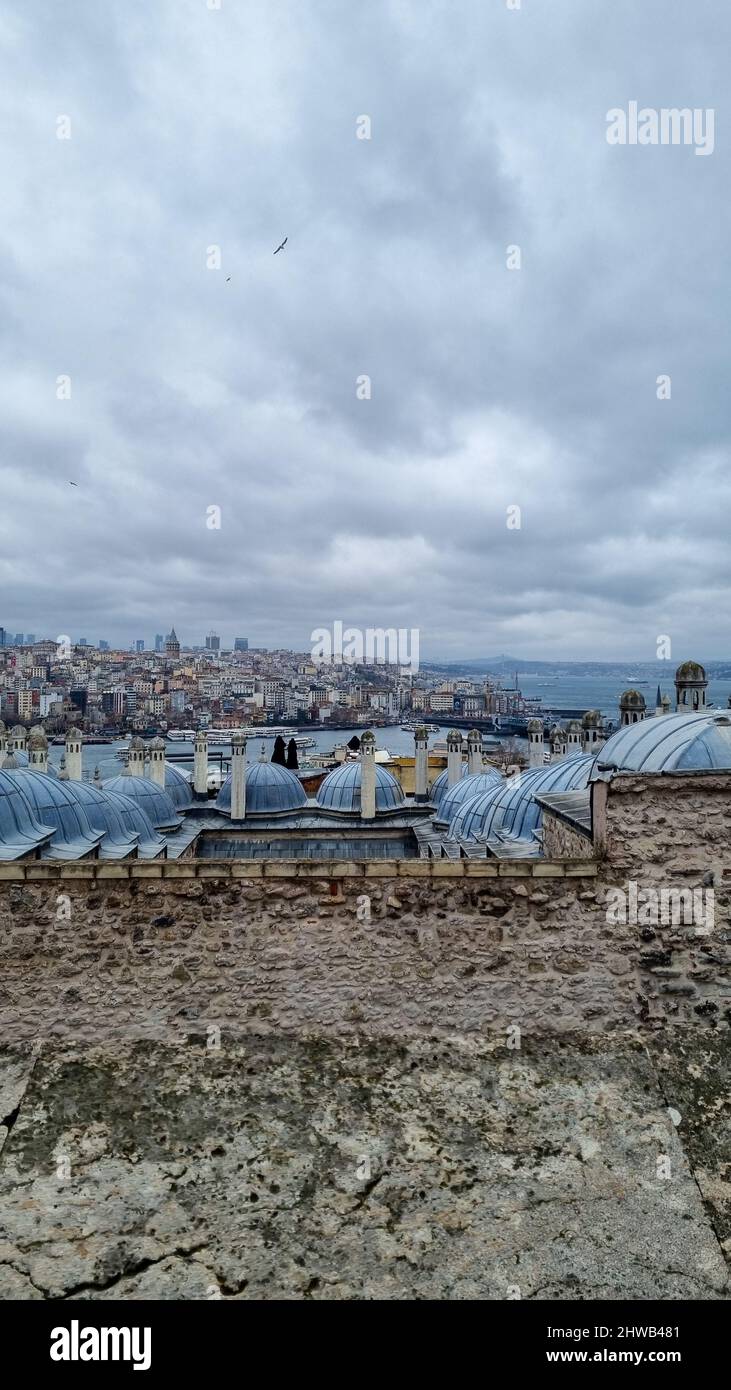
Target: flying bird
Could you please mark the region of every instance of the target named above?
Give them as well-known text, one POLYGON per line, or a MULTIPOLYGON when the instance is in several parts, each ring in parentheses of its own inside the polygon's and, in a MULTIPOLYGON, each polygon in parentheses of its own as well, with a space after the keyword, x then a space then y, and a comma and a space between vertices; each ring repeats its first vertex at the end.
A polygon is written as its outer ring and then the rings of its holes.
POLYGON ((70 480, 69 481, 69 485, 76 487, 78 486, 76 483, 70 480))
POLYGON ((277 248, 273 254, 275 255, 284 248, 288 240, 288 235, 281 244, 277 248))
POLYGON ((231 276, 229 276, 228 278, 227 276, 226 283, 227 283, 231 281, 231 276))

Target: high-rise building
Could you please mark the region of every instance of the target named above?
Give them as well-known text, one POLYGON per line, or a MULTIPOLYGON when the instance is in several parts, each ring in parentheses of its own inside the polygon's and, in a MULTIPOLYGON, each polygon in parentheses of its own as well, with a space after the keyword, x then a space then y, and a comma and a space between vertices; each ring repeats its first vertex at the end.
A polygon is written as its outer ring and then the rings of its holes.
POLYGON ((86 637, 80 637, 78 643, 79 646, 86 647, 88 644, 86 637))
POLYGON ((240 637, 236 637, 234 645, 234 651, 248 651, 249 644, 248 642, 248 638, 240 637))
POLYGON ((7 644, 7 637, 6 630, 0 626, 0 647, 5 647, 7 644))
POLYGON ((14 645, 18 646, 22 646, 24 643, 24 633, 15 633, 14 645))
POLYGON ((164 652, 164 642, 165 640, 163 634, 157 634, 155 637, 155 652, 164 652))
POLYGON ((212 632, 208 634, 205 640, 205 644, 206 650, 218 652, 220 651, 220 636, 212 632))
POLYGON ((137 653, 140 653, 144 651, 144 639, 137 639, 135 643, 135 648, 137 653))
POLYGON ((30 633, 26 635, 26 643, 29 645, 33 645, 36 640, 35 634, 30 633))
POLYGON ((98 646, 100 651, 109 651, 109 642, 104 639, 99 639, 98 646))

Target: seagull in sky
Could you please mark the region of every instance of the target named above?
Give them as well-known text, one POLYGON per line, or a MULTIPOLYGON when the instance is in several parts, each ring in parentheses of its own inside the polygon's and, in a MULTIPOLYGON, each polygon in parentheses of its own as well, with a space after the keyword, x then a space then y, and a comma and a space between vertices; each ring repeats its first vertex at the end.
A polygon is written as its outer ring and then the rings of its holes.
POLYGON ((78 486, 76 483, 70 480, 69 481, 69 485, 76 487, 78 486))
POLYGON ((287 243, 288 239, 288 235, 281 244, 277 248, 273 254, 275 255, 283 249, 287 243))

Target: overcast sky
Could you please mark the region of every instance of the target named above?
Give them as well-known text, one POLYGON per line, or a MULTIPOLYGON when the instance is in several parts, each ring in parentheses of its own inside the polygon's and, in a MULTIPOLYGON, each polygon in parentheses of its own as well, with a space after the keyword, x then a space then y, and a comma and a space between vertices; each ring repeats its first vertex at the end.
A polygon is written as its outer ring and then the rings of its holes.
POLYGON ((210 629, 260 645, 308 648, 311 630, 334 623, 419 628, 422 659, 477 657, 499 651, 533 658, 654 658, 659 634, 672 637, 672 658, 728 656, 731 649, 728 66, 731 8, 713 0, 528 0, 515 12, 502 0, 220 0, 68 0, 1 4, 0 351, 0 626, 125 644, 175 626, 182 642, 199 643, 210 629), (606 111, 628 105, 715 109, 715 150, 702 157, 690 146, 609 146, 606 111), (671 375, 671 400, 657 400, 657 376, 671 375), (507 270, 508 246, 521 247, 521 270, 507 270), (356 380, 371 377, 372 399, 357 399, 356 380), (371 140, 355 138, 361 115, 371 118, 371 140), (221 247, 221 269, 208 269, 209 247, 221 247), (508 528, 506 508, 518 506, 521 528, 508 528), (208 508, 221 507, 221 529, 210 529, 208 508))

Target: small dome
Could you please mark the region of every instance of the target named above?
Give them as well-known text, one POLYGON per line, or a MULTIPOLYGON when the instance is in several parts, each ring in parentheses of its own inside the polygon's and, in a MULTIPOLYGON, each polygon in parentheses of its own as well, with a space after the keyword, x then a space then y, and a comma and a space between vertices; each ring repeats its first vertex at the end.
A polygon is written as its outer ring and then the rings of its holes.
POLYGON ((682 682, 687 681, 694 682, 705 682, 707 678, 705 670, 699 663, 690 660, 683 663, 677 668, 675 676, 675 682, 682 682))
POLYGON ((10 730, 10 737, 15 738, 21 738, 25 739, 27 735, 27 732, 24 726, 17 724, 10 730))
POLYGON ((121 812, 117 796, 92 782, 71 781, 63 784, 65 791, 72 792, 78 803, 84 806, 90 823, 94 829, 104 831, 104 838, 101 843, 99 853, 100 859, 117 859, 129 857, 137 849, 138 835, 130 830, 121 812))
POLYGON ((158 829, 177 828, 181 823, 182 819, 166 791, 150 779, 127 774, 120 774, 104 781, 103 786, 104 790, 129 797, 138 803, 146 813, 153 826, 158 829))
POLYGON ((142 806, 130 797, 114 792, 108 792, 108 796, 116 802, 125 827, 130 833, 138 836, 137 853, 140 858, 146 859, 159 857, 165 848, 166 841, 157 831, 142 806))
POLYGON ((191 784, 182 771, 173 765, 165 763, 165 789, 177 810, 182 811, 189 808, 193 803, 191 784))
POLYGON ((645 698, 638 690, 631 688, 622 693, 620 700, 620 710, 644 710, 646 706, 645 698))
MULTIPOLYGON (((362 764, 358 761, 351 761, 330 772, 320 785, 317 794, 317 802, 322 808, 334 811, 359 814, 361 810, 361 784, 362 764)), ((403 789, 397 779, 380 764, 375 764, 375 794, 376 812, 388 812, 398 808, 404 803, 403 789)))
MULTIPOLYGON (((444 768, 437 776, 432 784, 429 794, 429 801, 438 808, 442 797, 448 788, 448 768, 444 768)), ((464 763, 460 775, 463 778, 470 774, 467 763, 464 763)))
POLYGON ((434 819, 436 823, 450 824, 461 805, 475 796, 505 785, 505 780, 494 768, 486 771, 466 775, 458 782, 449 787, 440 798, 439 806, 434 819))
POLYGON ((601 712, 595 709, 586 711, 581 721, 582 728, 585 730, 590 730, 598 728, 602 721, 601 712))
MULTIPOLYGON (((258 761, 246 765, 246 814, 272 814, 297 810, 305 805, 307 799, 300 780, 293 771, 275 763, 258 761)), ((215 803, 217 809, 227 811, 231 810, 231 788, 232 778, 230 772, 221 788, 215 803)))

